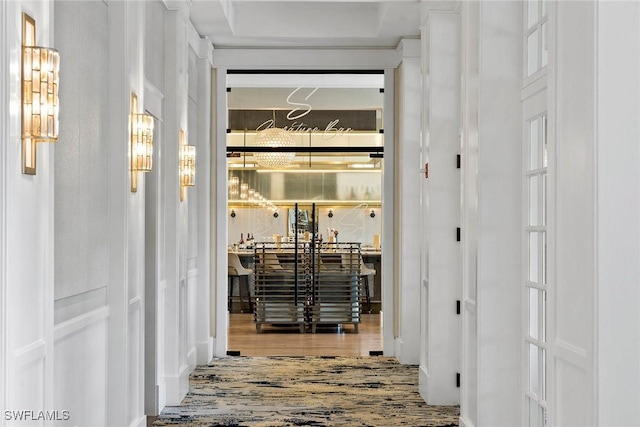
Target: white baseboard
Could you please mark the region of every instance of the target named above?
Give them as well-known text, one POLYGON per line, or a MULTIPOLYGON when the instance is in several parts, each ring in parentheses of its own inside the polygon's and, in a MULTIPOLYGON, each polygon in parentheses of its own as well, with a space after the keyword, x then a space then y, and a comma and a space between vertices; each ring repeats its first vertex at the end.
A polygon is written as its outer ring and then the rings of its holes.
POLYGON ((191 348, 187 354, 187 363, 189 367, 189 373, 191 373, 195 367, 197 363, 197 347, 195 346, 191 348))
POLYGON ((208 364, 211 360, 214 354, 213 350, 214 342, 212 336, 208 340, 200 342, 196 344, 197 352, 196 364, 200 365, 204 365, 208 364))
POLYGON ((403 364, 403 354, 404 340, 399 337, 394 340, 394 352, 395 356, 399 362, 399 363, 403 364))
POLYGON ((427 392, 427 384, 429 377, 428 371, 427 370, 424 366, 420 365, 419 368, 419 392, 424 401, 427 402, 428 393, 427 392))
POLYGON ((129 427, 146 427, 147 421, 146 415, 141 417, 140 418, 133 421, 129 424, 129 427))
POLYGON ((166 384, 163 380, 157 385, 158 401, 158 413, 160 413, 164 408, 167 404, 167 389, 166 384))
POLYGON ((181 367, 180 372, 177 376, 165 376, 166 392, 166 406, 178 406, 182 400, 186 395, 189 389, 189 375, 191 371, 189 364, 186 364, 181 367))
POLYGON ((462 417, 459 417, 459 426, 462 427, 475 427, 475 426, 471 421, 466 419, 462 417))
POLYGON ((224 357, 226 356, 227 346, 226 339, 222 339, 222 337, 216 337, 215 339, 214 337, 213 348, 213 353, 214 357, 224 357))

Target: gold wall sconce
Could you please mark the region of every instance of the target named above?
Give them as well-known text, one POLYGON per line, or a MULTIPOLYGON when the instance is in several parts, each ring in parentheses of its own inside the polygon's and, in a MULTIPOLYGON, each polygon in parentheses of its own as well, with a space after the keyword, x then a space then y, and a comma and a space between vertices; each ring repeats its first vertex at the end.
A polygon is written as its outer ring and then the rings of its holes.
POLYGON ((187 187, 191 187, 195 185, 195 145, 186 145, 186 138, 184 130, 181 129, 179 135, 179 144, 180 188, 180 201, 185 200, 187 195, 186 192, 187 187))
POLYGON ((137 192, 138 172, 150 172, 152 168, 153 140, 154 120, 153 116, 138 112, 138 100, 136 95, 132 92, 131 97, 131 108, 129 128, 130 128, 130 136, 129 140, 130 152, 131 192, 137 192))
POLYGON ((36 142, 57 142, 59 133, 59 98, 58 94, 60 57, 57 50, 44 47, 36 46, 36 27, 35 20, 23 12, 22 19, 22 59, 21 63, 22 91, 22 173, 32 175, 36 175, 36 142))

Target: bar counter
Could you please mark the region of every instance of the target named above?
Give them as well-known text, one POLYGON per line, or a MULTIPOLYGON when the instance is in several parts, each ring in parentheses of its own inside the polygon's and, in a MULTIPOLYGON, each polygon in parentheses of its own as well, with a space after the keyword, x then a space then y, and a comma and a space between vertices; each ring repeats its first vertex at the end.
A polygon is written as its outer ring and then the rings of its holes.
MULTIPOLYGON (((369 268, 373 268, 376 272, 376 273, 373 279, 373 292, 371 295, 372 313, 376 314, 380 312, 381 308, 382 282, 381 281, 382 274, 381 255, 381 251, 362 249, 361 254, 364 262, 369 268)), ((233 252, 237 253, 244 267, 254 269, 254 249, 239 249, 233 252)), ((232 312, 240 312, 239 305, 237 308, 235 304, 232 307, 232 312)), ((253 287, 253 283, 254 278, 250 276, 250 287, 253 287)))

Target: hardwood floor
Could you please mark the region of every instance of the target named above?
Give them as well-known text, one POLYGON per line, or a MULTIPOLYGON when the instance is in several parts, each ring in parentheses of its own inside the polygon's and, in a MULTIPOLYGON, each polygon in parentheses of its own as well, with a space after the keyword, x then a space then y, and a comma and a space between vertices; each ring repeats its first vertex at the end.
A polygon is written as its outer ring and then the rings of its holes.
POLYGON ((297 327, 263 325, 261 333, 257 334, 252 313, 233 313, 229 315, 228 346, 229 351, 240 351, 242 356, 369 356, 369 351, 382 351, 382 336, 379 314, 362 314, 358 333, 354 332, 353 325, 347 324, 343 328, 329 327, 318 327, 318 331, 314 334, 310 333, 301 334, 297 327))

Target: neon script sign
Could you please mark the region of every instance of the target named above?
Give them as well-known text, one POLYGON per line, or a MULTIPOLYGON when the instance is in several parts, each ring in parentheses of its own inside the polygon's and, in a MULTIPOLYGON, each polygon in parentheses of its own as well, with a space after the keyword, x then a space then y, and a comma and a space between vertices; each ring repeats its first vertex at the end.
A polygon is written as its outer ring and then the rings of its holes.
MULTIPOLYGON (((331 120, 324 128, 312 127, 302 121, 297 121, 309 114, 313 109, 312 105, 306 102, 321 88, 315 87, 304 98, 301 103, 295 100, 298 94, 304 87, 298 87, 288 95, 286 100, 287 104, 293 107, 287 114, 287 119, 293 122, 290 125, 282 127, 285 130, 296 133, 311 132, 322 132, 322 139, 329 139, 352 131, 352 128, 339 126, 339 119, 331 120)), ((274 119, 269 119, 257 127, 256 131, 262 130, 275 127, 274 119)))

